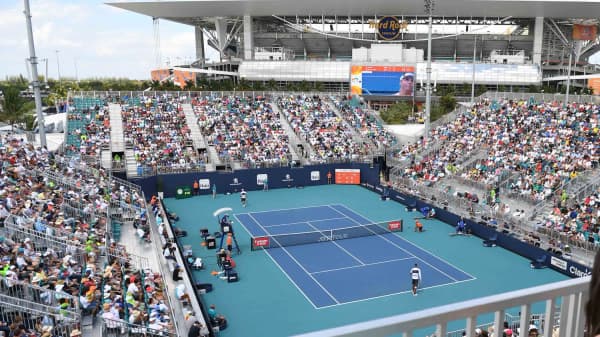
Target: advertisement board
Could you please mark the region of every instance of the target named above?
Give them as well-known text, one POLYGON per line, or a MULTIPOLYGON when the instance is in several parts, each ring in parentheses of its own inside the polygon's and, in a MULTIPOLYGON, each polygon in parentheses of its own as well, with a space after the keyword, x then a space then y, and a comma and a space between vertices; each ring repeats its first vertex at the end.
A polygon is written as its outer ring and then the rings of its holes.
POLYGON ((338 184, 360 184, 360 169, 335 169, 335 183, 338 184))
POLYGON ((352 94, 361 95, 374 95, 397 96, 412 97, 414 94, 415 72, 415 66, 400 65, 396 66, 366 65, 352 65, 350 83, 352 94))

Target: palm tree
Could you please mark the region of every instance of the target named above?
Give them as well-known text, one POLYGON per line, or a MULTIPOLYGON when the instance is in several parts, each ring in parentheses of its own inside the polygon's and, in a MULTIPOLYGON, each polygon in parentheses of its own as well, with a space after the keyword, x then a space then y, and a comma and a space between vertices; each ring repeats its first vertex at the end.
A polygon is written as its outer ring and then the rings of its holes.
POLYGON ((20 91, 16 88, 11 86, 6 88, 4 92, 4 98, 2 101, 2 109, 0 112, 0 121, 10 124, 12 129, 14 129, 14 124, 26 121, 26 114, 33 109, 33 102, 27 102, 24 98, 20 96, 20 91))
POLYGON ((270 79, 266 84, 266 86, 267 90, 274 91, 278 88, 278 84, 277 83, 274 79, 270 79))
POLYGON ((185 81, 184 90, 190 90, 194 89, 196 85, 194 81, 195 80, 189 79, 185 81))

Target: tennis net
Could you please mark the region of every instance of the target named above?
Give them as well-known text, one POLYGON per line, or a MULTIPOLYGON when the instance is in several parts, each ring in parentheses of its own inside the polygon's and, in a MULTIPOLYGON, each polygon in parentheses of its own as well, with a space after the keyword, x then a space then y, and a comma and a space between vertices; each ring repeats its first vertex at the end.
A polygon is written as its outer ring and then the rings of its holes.
POLYGON ((268 235, 251 237, 251 249, 256 250, 262 248, 274 248, 315 243, 348 239, 376 235, 382 235, 391 233, 402 230, 402 220, 396 220, 348 227, 325 230, 319 230, 307 232, 291 233, 268 235))

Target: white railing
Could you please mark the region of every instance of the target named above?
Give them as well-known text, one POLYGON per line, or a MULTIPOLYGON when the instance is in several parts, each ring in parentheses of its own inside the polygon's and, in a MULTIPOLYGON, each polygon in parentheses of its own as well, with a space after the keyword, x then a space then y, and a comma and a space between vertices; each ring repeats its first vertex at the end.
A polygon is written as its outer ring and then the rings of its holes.
POLYGON ((502 331, 506 310, 519 306, 521 314, 519 325, 523 327, 528 327, 532 315, 530 306, 534 303, 545 301, 545 317, 554 317, 555 313, 559 312, 559 323, 556 327, 554 320, 547 319, 541 328, 544 336, 553 336, 552 331, 558 327, 560 337, 583 337, 585 317, 584 306, 589 296, 589 284, 591 276, 563 281, 476 299, 385 318, 299 335, 295 337, 360 337, 367 336, 371 337, 386 336, 403 333, 403 337, 412 337, 416 329, 435 328, 435 336, 447 336, 448 322, 460 320, 466 320, 465 330, 468 337, 474 336, 478 315, 493 313, 494 317, 493 327, 495 331, 502 331))

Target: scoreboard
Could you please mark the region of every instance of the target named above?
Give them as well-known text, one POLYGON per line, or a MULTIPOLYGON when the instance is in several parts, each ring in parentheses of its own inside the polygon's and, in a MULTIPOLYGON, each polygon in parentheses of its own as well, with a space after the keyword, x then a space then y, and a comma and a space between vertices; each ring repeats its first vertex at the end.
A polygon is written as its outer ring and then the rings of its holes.
POLYGON ((335 183, 338 184, 360 184, 360 169, 335 169, 335 183))

